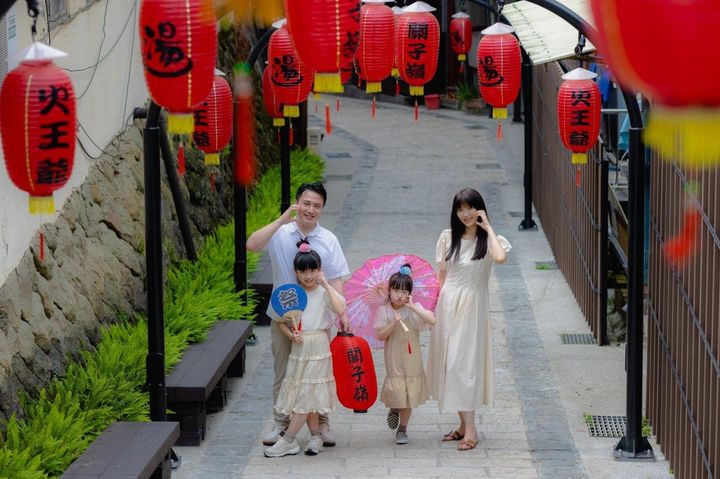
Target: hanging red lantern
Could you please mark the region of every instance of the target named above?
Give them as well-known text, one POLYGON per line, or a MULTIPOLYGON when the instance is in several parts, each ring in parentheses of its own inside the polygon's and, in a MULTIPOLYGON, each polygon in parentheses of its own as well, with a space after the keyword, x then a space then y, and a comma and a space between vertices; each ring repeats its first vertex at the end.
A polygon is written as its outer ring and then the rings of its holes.
POLYGON ((424 2, 418 1, 403 9, 404 13, 399 17, 396 38, 399 50, 398 55, 400 76, 409 86, 409 95, 414 96, 424 96, 424 84, 430 81, 434 76, 437 68, 440 33, 439 23, 432 13, 436 9, 424 2))
POLYGON ((391 74, 394 60, 394 30, 395 16, 391 9, 384 4, 384 0, 365 0, 365 5, 362 5, 360 21, 360 41, 356 56, 361 74, 361 79, 366 81, 366 93, 378 93, 382 91, 381 82, 391 74))
POLYGON ((213 84, 210 93, 204 102, 193 110, 194 118, 194 129, 192 137, 195 148, 205 153, 204 161, 206 165, 220 165, 220 159, 219 152, 229 144, 232 133, 232 92, 228 83, 223 76, 223 71, 216 70, 213 84))
POLYGON ((404 13, 402 8, 394 5, 391 9, 394 14, 394 34, 395 36, 393 40, 393 67, 391 72, 391 76, 396 79, 400 77, 399 66, 401 62, 399 56, 399 42, 397 41, 398 23, 398 17, 404 13))
POLYGON ((358 0, 285 0, 285 7, 288 29, 294 46, 301 59, 315 71, 314 92, 339 93, 343 91, 340 74, 340 69, 354 56, 359 40, 360 5, 358 0))
POLYGON ((249 76, 251 68, 245 63, 234 66, 234 116, 233 120, 234 134, 233 154, 234 158, 234 179, 237 184, 244 186, 250 186, 255 181, 255 150, 254 129, 255 123, 252 94, 252 84, 249 76))
POLYGON ((72 83, 68 75, 53 63, 54 58, 66 56, 64 52, 39 43, 34 43, 27 51, 19 65, 6 75, 0 91, 0 128, 6 167, 11 180, 18 188, 30 194, 29 209, 30 214, 53 214, 55 209, 52 193, 67 183, 72 174, 76 139, 76 99, 72 83))
POLYGON ((216 19, 212 0, 186 0, 180 4, 173 0, 142 0, 140 7, 140 26, 145 76, 148 89, 153 101, 169 111, 168 129, 171 133, 182 134, 191 134, 193 130, 193 108, 205 100, 212 89, 216 59, 217 42, 216 19))
POLYGON ((592 80, 598 75, 585 69, 578 68, 563 75, 564 81, 558 92, 557 106, 559 131, 562 140, 566 148, 572 151, 572 164, 587 164, 587 153, 596 143, 599 135, 601 116, 601 97, 598 85, 592 80))
POLYGON ((283 116, 291 118, 299 117, 299 104, 307 100, 313 85, 313 73, 311 68, 301 60, 294 48, 284 19, 272 24, 276 29, 270 37, 268 45, 268 66, 276 97, 282 106, 283 116))
POLYGON ((331 342, 330 347, 332 356, 333 372, 335 378, 338 400, 345 407, 359 413, 365 413, 375 403, 377 396, 377 382, 371 350, 366 340, 351 333, 339 332, 331 342))
POLYGON ((507 24, 497 23, 482 31, 483 36, 480 41, 477 52, 478 77, 480 93, 487 103, 493 106, 493 119, 507 119, 507 106, 514 102, 519 92, 521 81, 521 55, 520 46, 516 38, 512 33, 516 30, 507 24))
POLYGON ((463 12, 459 12, 452 15, 452 20, 450 24, 450 35, 449 33, 450 44, 453 51, 458 57, 458 61, 463 62, 467 61, 467 55, 471 48, 472 44, 472 23, 469 15, 463 12))
POLYGON ((275 87, 271 78, 272 75, 270 67, 266 67, 262 76, 262 93, 264 106, 266 111, 273 121, 273 126, 278 127, 284 126, 285 122, 283 115, 283 107, 279 100, 275 87))
POLYGON ((651 112, 644 138, 647 144, 656 147, 661 154, 691 166, 711 166, 720 162, 720 143, 717 139, 720 128, 720 89, 717 84, 720 73, 720 51, 714 48, 707 50, 701 47, 714 37, 720 20, 720 3, 716 0, 696 0, 681 2, 674 0, 646 0, 642 1, 592 0, 591 4, 595 25, 600 36, 592 40, 609 64, 613 73, 624 87, 630 90, 638 90, 658 104, 651 112))

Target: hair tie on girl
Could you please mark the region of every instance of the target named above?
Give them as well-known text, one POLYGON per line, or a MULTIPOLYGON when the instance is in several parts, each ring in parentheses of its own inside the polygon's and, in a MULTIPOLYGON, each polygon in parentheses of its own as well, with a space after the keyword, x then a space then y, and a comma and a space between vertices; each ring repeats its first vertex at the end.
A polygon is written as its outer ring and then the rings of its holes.
POLYGON ((399 272, 401 275, 410 276, 411 276, 412 271, 410 267, 406 266, 402 266, 401 268, 400 266, 399 272))
POLYGON ((311 248, 309 244, 307 243, 303 243, 298 247, 298 251, 301 253, 309 253, 311 250, 311 248))

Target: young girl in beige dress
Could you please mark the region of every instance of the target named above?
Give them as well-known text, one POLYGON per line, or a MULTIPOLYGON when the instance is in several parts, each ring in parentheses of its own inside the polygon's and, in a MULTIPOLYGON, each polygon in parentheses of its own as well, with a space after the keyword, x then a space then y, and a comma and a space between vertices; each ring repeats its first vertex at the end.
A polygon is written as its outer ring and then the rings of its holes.
POLYGON ((284 323, 280 325, 283 332, 293 341, 287 365, 285 377, 281 386, 275 408, 277 412, 291 416, 290 422, 286 430, 273 446, 265 449, 263 454, 267 457, 278 457, 297 454, 301 448, 294 438, 306 422, 312 436, 305 449, 306 455, 316 455, 322 450, 323 440, 320 434, 319 414, 326 414, 334 410, 336 399, 336 386, 333 374, 328 332, 331 327, 331 319, 326 313, 328 309, 340 316, 345 312, 345 303, 342 297, 328 282, 321 270, 321 259, 317 252, 313 251, 305 239, 298 243, 299 250, 294 259, 294 268, 298 282, 307 294, 307 305, 299 320, 290 324, 284 323))
POLYGON ((423 368, 419 337, 420 330, 436 323, 434 315, 419 304, 414 303, 411 296, 413 285, 410 265, 405 264, 389 280, 389 293, 388 304, 380 308, 374 325, 378 339, 384 341, 384 358, 386 374, 381 393, 380 399, 390 410, 388 414, 388 425, 393 429, 397 426, 395 437, 396 444, 408 444, 407 428, 412 409, 424 403, 428 397, 425 373, 423 368))

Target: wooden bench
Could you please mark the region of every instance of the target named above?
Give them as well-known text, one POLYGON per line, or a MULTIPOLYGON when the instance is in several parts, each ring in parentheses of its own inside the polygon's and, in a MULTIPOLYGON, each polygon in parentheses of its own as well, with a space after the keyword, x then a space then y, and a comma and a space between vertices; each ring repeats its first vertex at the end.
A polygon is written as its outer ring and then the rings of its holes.
POLYGON ((209 332, 206 340, 189 346, 180 361, 166 380, 167 406, 172 412, 167 419, 180 422, 180 436, 176 444, 185 446, 190 445, 199 445, 206 435, 206 414, 220 410, 225 406, 227 399, 227 377, 242 377, 245 370, 245 343, 252 332, 252 323, 244 320, 227 320, 217 322, 209 332))
POLYGON ((171 476, 169 453, 171 448, 179 436, 179 425, 173 422, 118 422, 109 426, 69 468, 60 479, 167 479, 171 476))

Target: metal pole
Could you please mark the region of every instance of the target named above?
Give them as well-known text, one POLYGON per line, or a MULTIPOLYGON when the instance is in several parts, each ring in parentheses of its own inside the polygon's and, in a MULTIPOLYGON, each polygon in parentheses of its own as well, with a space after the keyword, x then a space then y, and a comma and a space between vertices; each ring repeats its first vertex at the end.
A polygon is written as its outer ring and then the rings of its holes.
POLYGON ((175 168, 174 156, 171 151, 166 131, 167 122, 164 118, 160 120, 160 148, 169 184, 178 218, 178 222, 186 253, 189 260, 194 261, 198 258, 191 232, 190 224, 185 206, 184 200, 180 191, 180 187, 178 177, 175 168))
POLYGON ((291 175, 289 135, 289 121, 286 121, 286 124, 280 128, 280 161, 281 183, 281 199, 280 212, 281 214, 289 208, 291 195, 290 189, 291 187, 291 175))
POLYGON ((524 216, 519 226, 519 231, 537 230, 537 226, 532 217, 533 174, 533 121, 533 67, 529 57, 523 48, 522 83, 522 97, 524 105, 524 173, 523 177, 524 189, 524 216))
POLYGON ((166 401, 164 351, 163 280, 163 260, 161 222, 160 157, 159 124, 160 107, 151 101, 144 131, 144 168, 145 214, 146 288, 147 293, 148 343, 148 353, 146 359, 146 376, 149 393, 150 417, 152 421, 166 421, 166 401))

